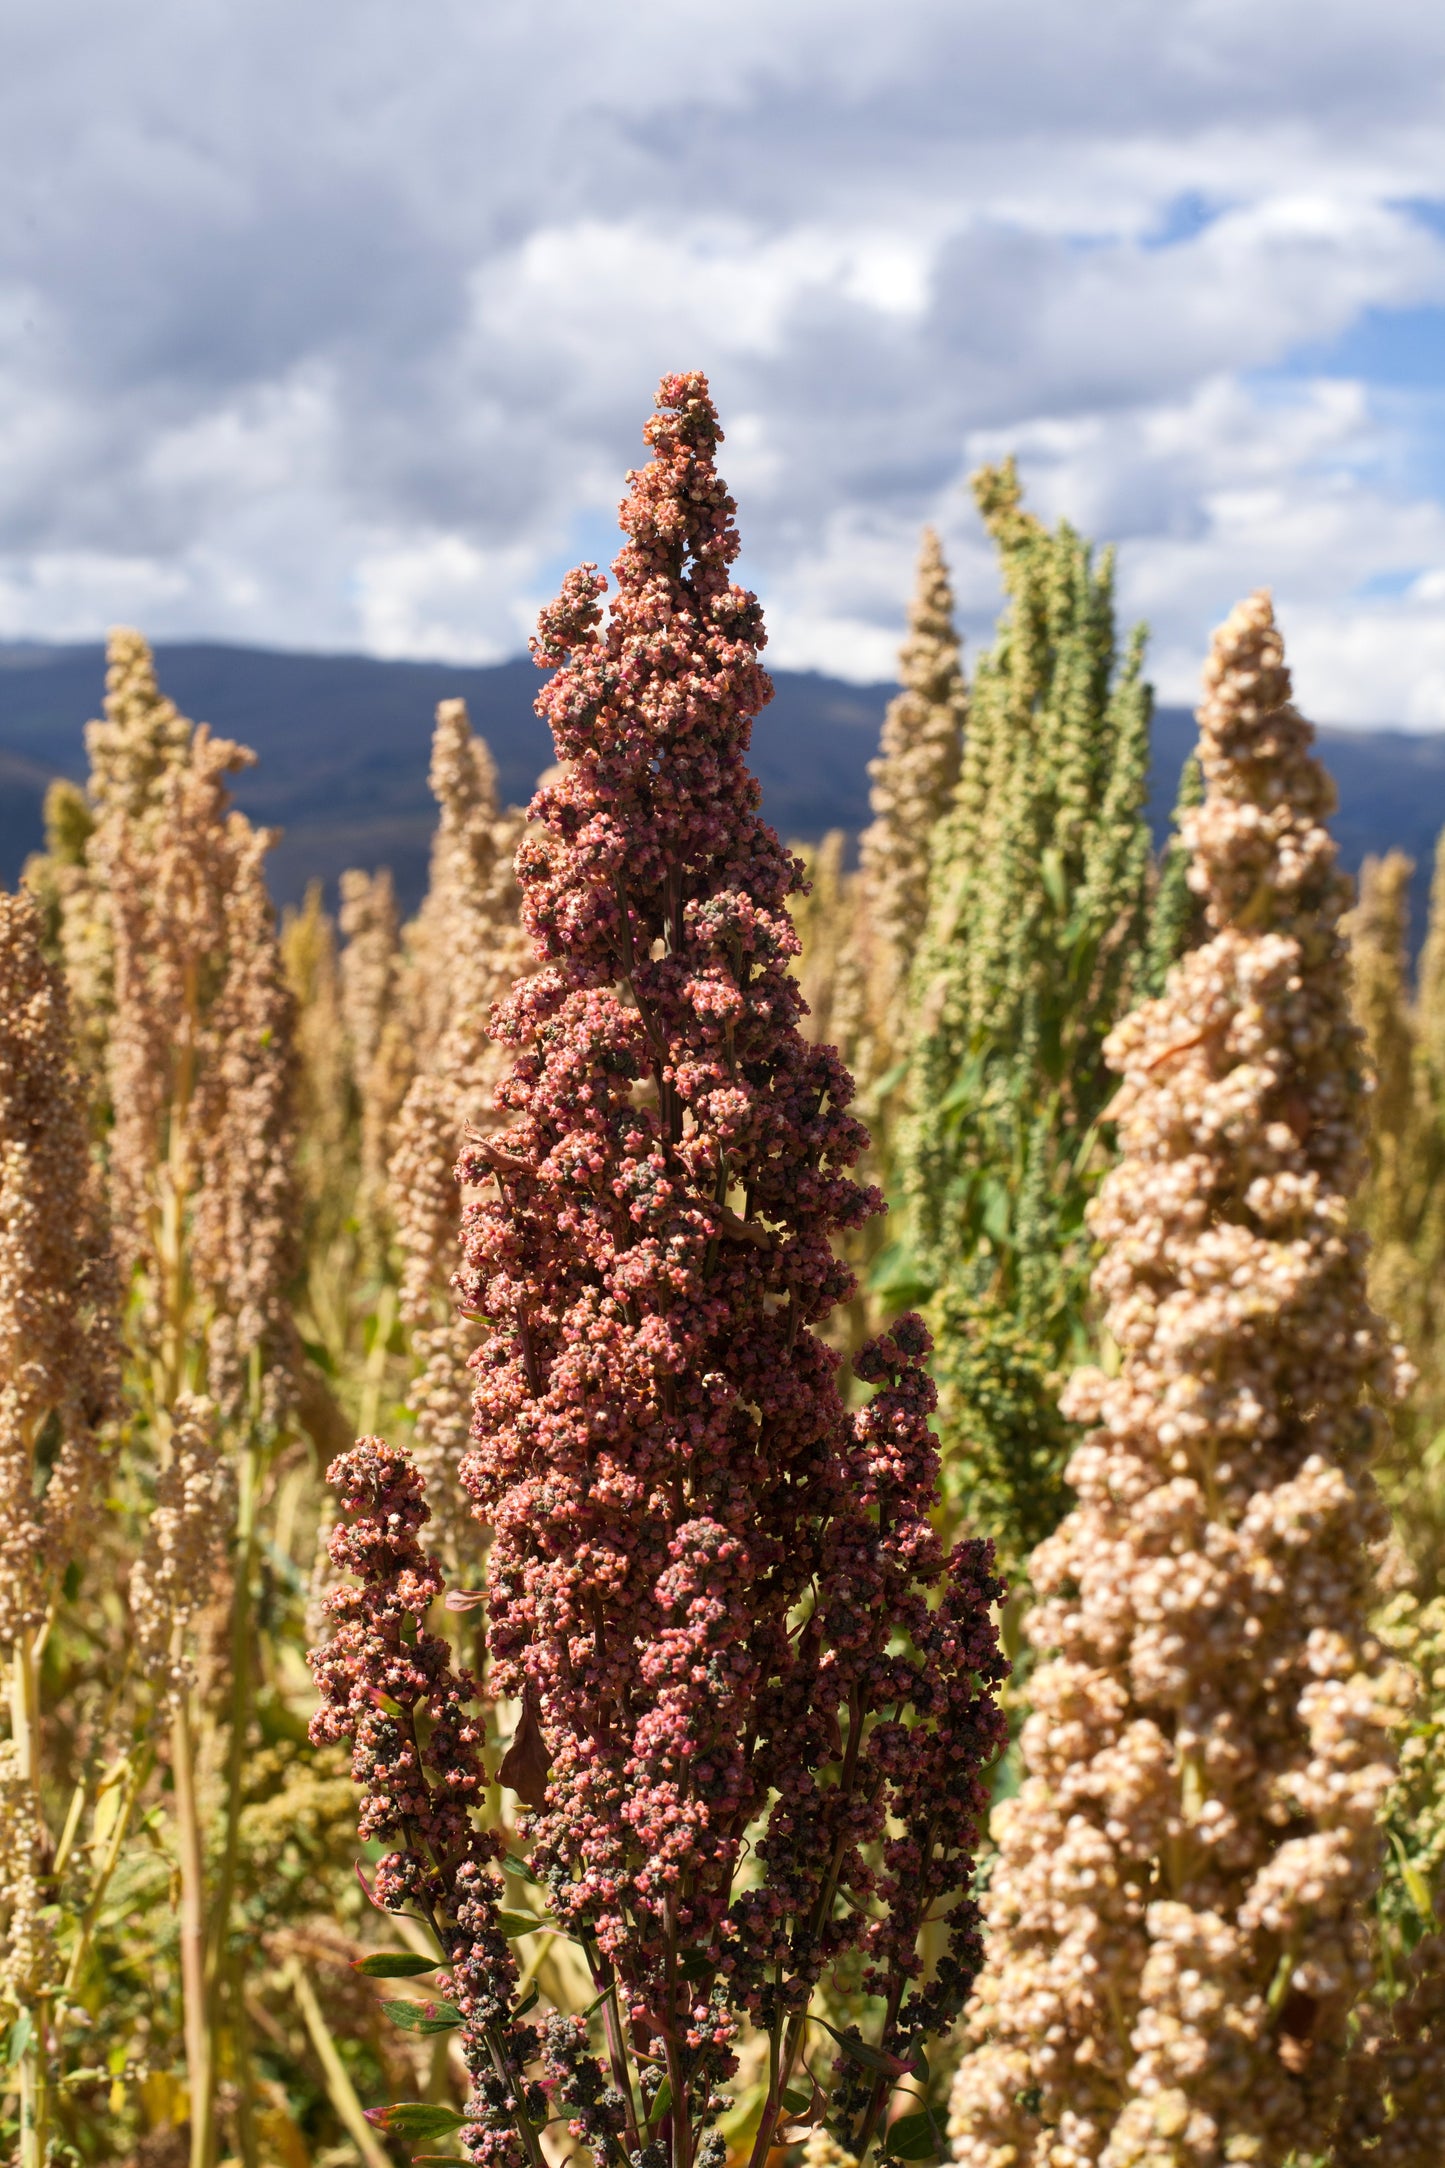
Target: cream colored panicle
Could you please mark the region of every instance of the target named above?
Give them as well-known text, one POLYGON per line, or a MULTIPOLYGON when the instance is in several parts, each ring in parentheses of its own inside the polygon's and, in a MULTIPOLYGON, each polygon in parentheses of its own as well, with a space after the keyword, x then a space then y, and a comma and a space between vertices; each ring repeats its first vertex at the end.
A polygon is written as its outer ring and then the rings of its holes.
POLYGON ((67 1567, 80 1550, 102 1468, 98 1428, 112 1408, 116 1387, 114 1273, 101 1203, 91 1174, 84 1097, 73 1061, 65 983, 42 954, 40 913, 31 897, 0 892, 0 1657, 38 1627, 67 1567))
POLYGON ((433 1068, 439 1043, 451 1024, 455 1009, 457 972, 474 967, 475 958, 459 953, 456 940, 462 919, 492 894, 498 883, 511 887, 511 858, 515 849, 515 816, 502 819, 495 764, 485 740, 472 732, 465 701, 451 698, 438 704, 428 780, 440 813, 432 844, 427 891, 416 919, 408 927, 403 1001, 419 1074, 433 1068))
POLYGON ((216 1410, 213 1401, 184 1393, 177 1402, 166 1462, 158 1479, 155 1503, 147 1523, 144 1548, 130 1570, 129 1591, 132 1631, 138 1661, 172 1703, 194 1679, 186 1651, 186 1628, 214 1599, 225 1565, 234 1513, 233 1480, 230 1466, 216 1445, 216 1410))
POLYGON ((1043 1656, 1022 1738, 1023 1784, 994 1817, 1000 1853, 985 1902, 988 1944, 951 2107, 957 2159, 968 2168, 1199 2168, 1228 2161, 1272 2168, 1322 2152, 1333 2120, 1351 2010, 1370 1977, 1367 1920, 1381 1860, 1380 1812, 1393 1774, 1400 1682, 1368 1632, 1372 1552, 1387 1527, 1367 1469, 1399 1380, 1392 1343, 1365 1298, 1366 1242, 1349 1221, 1364 1162, 1364 1096, 1339 918, 1349 896, 1325 825, 1333 792, 1295 708, 1268 597, 1252 596, 1215 636, 1200 716, 1205 798, 1183 823, 1210 935, 1109 1038, 1120 1155, 1090 1214, 1103 1251, 1094 1282, 1118 1364, 1075 1375, 1065 1405, 1090 1430, 1067 1470, 1078 1504, 1030 1561, 1039 1599, 1027 1632, 1043 1656))
POLYGON ((191 726, 158 688, 151 649, 138 631, 120 626, 108 638, 104 716, 87 724, 85 738, 90 770, 85 793, 64 782, 52 786, 46 801, 47 856, 27 869, 27 882, 53 897, 58 917, 57 934, 71 999, 77 1042, 87 1074, 103 1087, 107 1040, 114 1000, 114 942, 105 850, 94 841, 97 826, 122 822, 153 828, 160 817, 167 775, 189 748, 191 726))
POLYGON ((285 913, 280 940, 283 970, 296 1007, 296 1045, 298 1068, 298 1172, 322 1244, 335 1230, 335 1222, 349 1210, 355 1175, 354 1107, 341 1002, 340 974, 335 922, 324 908, 321 882, 309 883, 303 908, 285 913))
POLYGON ((403 968, 400 927, 391 873, 384 868, 373 874, 353 868, 341 874, 339 923, 344 944, 341 955, 341 1003, 360 1114, 361 1142, 357 1206, 367 1248, 375 1261, 384 1247, 387 1231, 386 1168, 394 1126, 412 1071, 407 1022, 401 1007, 403 968))
POLYGON ((967 704, 949 573, 936 531, 926 526, 922 536, 915 591, 899 662, 902 691, 889 703, 877 757, 869 765, 872 820, 860 839, 860 861, 876 943, 877 1006, 898 1027, 903 1022, 896 1015, 928 911, 930 845, 934 828, 948 806, 959 778, 967 704))
POLYGON ((391 1212, 401 1256, 400 1306, 416 1366, 410 1391, 416 1457, 426 1480, 435 1541, 451 1566, 476 1536, 456 1469, 468 1440, 472 1380, 467 1361, 477 1342, 476 1328, 456 1314, 449 1285, 458 1264, 461 1203, 454 1171, 467 1125, 485 1130, 497 1122, 493 1093, 509 1062, 488 1034, 492 1008, 532 966, 531 947, 522 929, 513 860, 526 817, 498 805, 495 767, 484 741, 472 734, 464 702, 452 699, 438 707, 430 779, 440 810, 429 889, 413 931, 411 965, 419 1063, 396 1122, 389 1174, 391 1212))
POLYGON ((296 1349, 285 1293, 295 1265, 293 1002, 283 974, 263 863, 274 836, 229 807, 227 779, 253 756, 200 725, 164 772, 153 820, 119 802, 101 815, 93 855, 108 885, 114 941, 114 1011, 107 1064, 114 1119, 110 1153, 112 1203, 122 1263, 139 1270, 145 1305, 141 1330, 160 1361, 161 1401, 170 1402, 185 1380, 179 1302, 200 1305, 189 1325, 205 1339, 207 1387, 226 1409, 240 1403, 258 1357, 267 1412, 274 1420, 288 1396, 296 1349))
POLYGON ((0 1740, 0 2003, 22 2009, 56 1988, 62 1969, 53 1929, 54 1906, 46 1886, 48 1860, 54 1844, 41 1816, 36 1785, 22 1772, 16 1743, 0 1740))
MULTIPOLYGON (((54 1843, 43 1812, 45 1723, 41 1697, 41 1657, 53 1607, 61 1597, 68 1569, 85 1556, 106 1464, 99 1428, 116 1407, 118 1359, 114 1273, 101 1203, 90 1169, 85 1100, 74 1062, 64 979, 41 952, 42 916, 33 897, 0 892, 0 1656, 8 1686, 9 1737, 0 1743, 0 2023, 33 2010, 59 1983, 54 1843)), ((16 2049, 27 2112, 34 2112, 34 2031, 16 2049)))

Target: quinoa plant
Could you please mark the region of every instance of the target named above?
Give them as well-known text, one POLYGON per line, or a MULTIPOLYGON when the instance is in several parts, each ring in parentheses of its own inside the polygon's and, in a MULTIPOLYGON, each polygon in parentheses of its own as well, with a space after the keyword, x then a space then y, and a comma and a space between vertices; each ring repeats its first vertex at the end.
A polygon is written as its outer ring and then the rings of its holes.
POLYGON ((1334 793, 1295 706, 1268 595, 1253 594, 1216 633, 1200 716, 1203 802, 1183 820, 1192 888, 1205 904, 1209 936, 1107 1040, 1122 1151, 1090 1212, 1103 1252, 1094 1278, 1118 1360, 1076 1373, 1065 1405, 1088 1430, 1067 1468, 1076 1506, 1029 1561, 1039 1601, 1026 1630, 1041 1656, 1022 1739, 1023 1785, 994 1817, 999 1850, 986 1902, 988 1946, 952 2100, 960 2168, 1212 2168, 1220 2161, 1293 2168, 1326 2152, 1354 2007, 1371 1982, 1369 1911, 1378 1882, 1401 1685, 1369 1631, 1374 1554, 1389 1525, 1368 1471, 1401 1380, 1388 1331, 1366 1303, 1366 1240, 1348 1218, 1365 1165, 1364 1082, 1338 920, 1349 895, 1326 824, 1334 793))
MULTIPOLYGON (((990 1551, 974 1540, 946 1555, 928 1519, 938 1494, 924 1328, 909 1316, 856 1359, 874 1397, 850 1416, 819 1326, 851 1287, 830 1242, 877 1206, 848 1174, 866 1144, 837 1053, 803 1039, 787 900, 801 876, 766 825, 746 758, 752 720, 768 699, 758 602, 730 580, 735 510, 713 463, 721 431, 702 376, 667 377, 645 433, 654 457, 631 481, 608 621, 594 567, 570 574, 534 642, 562 776, 539 794, 516 864, 540 967, 495 1014, 516 1061, 497 1094, 504 1124, 466 1149, 463 1299, 483 1322, 466 1488, 488 1528, 486 1690, 517 1711, 511 1746, 494 1773, 483 1761, 482 1694, 426 1623, 441 1577, 419 1541, 426 1506, 414 1468, 379 1441, 364 1441, 335 1471, 355 1518, 338 1525, 333 1554, 360 1579, 331 1598, 338 1632, 316 1659, 323 1735, 352 1739, 368 1834, 394 1842, 373 1883, 379 1904, 421 1917, 436 1937, 439 2000, 406 2006, 407 2022, 456 2027, 472 2080, 468 2106, 453 2117, 471 2159, 540 2164, 542 2126, 559 2118, 599 2162, 716 2164, 743 2028, 765 2044, 751 2161, 825 2121, 849 2153, 930 2154, 941 2135, 910 2090, 925 2073, 924 2042, 957 2016, 980 1956, 971 1880, 987 1765, 1002 1743, 990 1551), (588 2007, 531 2015, 508 1941, 543 1928, 571 1939, 585 1963, 588 2007), (827 2030, 814 1998, 842 1976, 864 2021, 827 2030), (476 1826, 490 1776, 521 1803, 518 1825, 476 1826), (539 1909, 517 1919, 505 1901, 506 1873, 531 1875, 539 1909)), ((438 2129, 418 2103, 386 2111, 390 2128, 438 2129)))

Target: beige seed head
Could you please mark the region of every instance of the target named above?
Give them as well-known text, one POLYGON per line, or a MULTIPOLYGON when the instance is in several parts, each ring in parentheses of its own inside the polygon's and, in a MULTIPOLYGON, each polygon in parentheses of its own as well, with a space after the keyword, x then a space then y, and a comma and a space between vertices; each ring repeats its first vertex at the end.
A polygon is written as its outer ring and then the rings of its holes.
POLYGON ((436 1542, 446 1560, 454 1563, 476 1537, 456 1469, 469 1437, 471 1376, 466 1363, 476 1344, 476 1327, 455 1314, 449 1285, 459 1261, 461 1202, 454 1171, 467 1125, 486 1131, 497 1122, 493 1091, 510 1064, 488 1032, 492 1008, 532 966, 531 947, 520 925, 520 894, 512 867, 525 816, 498 807, 494 764, 484 741, 472 735, 463 701, 444 701, 438 708, 430 779, 441 810, 428 891, 413 935, 411 1004, 419 1062, 396 1121, 389 1171, 391 1211, 402 1261, 400 1303, 417 1365, 409 1395, 417 1460, 427 1481, 436 1542))
POLYGON ((986 1902, 988 1945, 952 2103, 957 2159, 969 2168, 1172 2167, 1245 2159, 1267 2168, 1323 2151, 1332 2124, 1350 2012, 1371 1974, 1365 1921, 1381 1863, 1378 1816, 1393 1773, 1400 1684, 1368 1632, 1372 1554, 1387 1526, 1367 1470, 1398 1375, 1389 1337, 1365 1299, 1365 1244, 1350 1228, 1350 1201, 1363 1173, 1363 1098, 1338 920, 1348 895, 1324 826, 1331 791, 1295 709, 1268 598, 1252 596, 1216 635, 1200 717, 1206 796, 1184 826, 1213 937, 1173 968, 1164 994, 1126 1017, 1109 1039, 1120 1155, 1091 1212, 1103 1251, 1094 1282, 1119 1365, 1075 1376, 1065 1411, 1092 1428, 1068 1469, 1078 1504, 1029 1566, 1040 1599, 1027 1631, 1045 1659, 1033 1680, 1021 1790, 995 1818, 1000 1855, 986 1902))
POLYGON ((102 1470, 98 1429, 114 1407, 117 1384, 114 1272, 103 1211, 91 1171, 84 1094, 74 1064, 64 980, 42 954, 40 914, 32 897, 0 892, 0 1654, 7 1655, 20 1635, 36 1628, 67 1566, 80 1548, 102 1470))

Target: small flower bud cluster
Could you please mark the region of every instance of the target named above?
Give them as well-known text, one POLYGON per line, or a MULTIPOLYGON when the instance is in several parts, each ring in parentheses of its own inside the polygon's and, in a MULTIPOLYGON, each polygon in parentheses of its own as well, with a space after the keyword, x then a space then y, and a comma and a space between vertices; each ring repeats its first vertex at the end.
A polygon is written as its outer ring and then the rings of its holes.
POLYGON ((355 1187, 354 1107, 347 1035, 343 1017, 336 923, 324 907, 322 882, 310 882, 302 908, 284 913, 280 941, 283 969, 296 1009, 298 1176, 309 1210, 311 1240, 320 1251, 334 1237, 350 1211, 355 1187))
MULTIPOLYGON (((947 1918, 948 1957, 925 1979, 918 1935, 968 1883, 985 1764, 1000 1743, 988 1556, 975 1546, 944 1560, 929 1525, 937 1475, 917 1320, 859 1358, 880 1391, 854 1427, 818 1326, 852 1287, 831 1243, 879 1205, 848 1173, 867 1143, 838 1054, 803 1038, 788 903, 799 869, 758 816, 759 789, 745 762, 753 718, 768 699, 758 602, 731 581, 735 510, 713 462, 721 431, 703 377, 665 378, 645 434, 655 456, 630 482, 615 599, 604 627, 593 567, 570 574, 533 643, 562 774, 538 794, 516 865, 542 967, 496 1013, 517 1062, 497 1094, 506 1126, 466 1149, 465 1305, 486 1319, 465 1481, 492 1536, 487 1590, 494 1682, 524 1706, 513 1765, 556 1914, 615 1982, 629 2030, 667 2070, 675 2152, 716 2115, 741 2013, 775 2033, 782 2084, 796 2063, 812 1988, 842 1953, 857 1949, 884 1999, 883 2050, 893 2056, 955 2008, 976 1961, 972 1909, 962 1895, 947 1918)), ((865 2099, 843 2103, 860 2129, 882 2114, 891 2081, 870 2076, 865 2099)), ((781 2108, 774 2089, 758 2144, 764 2150, 781 2108)))
POLYGON ((21 1767, 19 1752, 12 1740, 0 1741, 0 2011, 12 2024, 18 2013, 32 2011, 39 1999, 57 1986, 63 1966, 55 1935, 54 1883, 48 1872, 55 1848, 41 1811, 38 1786, 21 1767))
POLYGON ((1397 1685, 1367 1629, 1373 1551, 1387 1527, 1367 1470, 1397 1384, 1393 1348, 1365 1299, 1365 1242, 1349 1224, 1364 1161, 1362 1080, 1338 921, 1348 893, 1325 826, 1331 788, 1296 710, 1268 597, 1255 595, 1216 634, 1200 717, 1205 798, 1182 824, 1211 935, 1109 1039, 1121 1155, 1090 1213, 1104 1252, 1094 1278, 1119 1364, 1075 1376, 1065 1411, 1092 1427, 1067 1470, 1078 1504, 1029 1566, 1040 1601, 1027 1632, 1048 1659, 1034 1676, 1021 1791, 994 1818, 1000 1852, 985 1904, 989 1943, 952 2104, 958 2161, 968 2168, 1174 2168, 1246 2160, 1263 2168, 1317 2156, 1329 2140, 1351 2008, 1371 1977, 1366 1921, 1381 1862, 1379 1818, 1392 1778, 1397 1685))
POLYGON ((539 2048, 536 2029, 513 2018, 518 1971, 497 1917, 503 1839, 475 1829, 470 1816, 486 1788, 478 1682, 453 1669, 449 1644, 423 1623, 444 1584, 439 1569, 418 1539, 429 1514, 421 1481, 405 1454, 366 1437, 327 1470, 346 1515, 332 1530, 329 1545, 333 1565, 354 1579, 333 1589, 326 1606, 335 1631, 310 1659, 321 1702, 309 1728, 313 1743, 348 1742, 354 1779, 364 1792, 359 1828, 363 1840, 400 1841, 376 1866, 374 1901, 389 1912, 417 1912, 431 1924, 446 1962, 438 1987, 464 2018, 460 2036, 474 2088, 463 2138, 470 2158, 494 2168, 513 2168, 522 2157, 512 2123, 518 2095, 535 2121, 546 2117, 545 2095, 518 2075, 539 2048))
POLYGON ((193 728, 157 686, 151 650, 139 632, 118 626, 108 639, 104 715, 86 725, 85 740, 90 767, 87 790, 80 794, 73 785, 53 786, 47 797, 47 860, 26 874, 52 895, 59 915, 58 938, 71 997, 76 1035, 87 1075, 102 1090, 106 1085, 106 1052, 114 1002, 114 933, 107 872, 93 839, 96 825, 106 819, 141 825, 154 822, 170 767, 184 758, 193 728))

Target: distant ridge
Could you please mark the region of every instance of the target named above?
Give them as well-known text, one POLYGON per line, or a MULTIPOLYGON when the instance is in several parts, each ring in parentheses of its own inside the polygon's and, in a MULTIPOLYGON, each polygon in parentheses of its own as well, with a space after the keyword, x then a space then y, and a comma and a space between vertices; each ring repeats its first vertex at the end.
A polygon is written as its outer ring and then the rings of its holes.
MULTIPOLYGON (((332 881, 346 865, 390 865, 408 907, 421 899, 435 813, 426 778, 435 706, 443 698, 461 696, 496 758, 504 799, 524 804, 553 755, 549 733, 531 708, 543 678, 527 658, 471 667, 186 643, 157 647, 159 682, 185 714, 253 747, 258 765, 236 779, 235 799, 250 815, 286 831, 272 861, 272 888, 280 901, 297 900, 312 876, 332 881)), ((764 785, 766 815, 785 836, 814 839, 832 827, 856 829, 866 817, 866 771, 891 687, 856 687, 812 673, 777 672, 777 694, 755 732, 754 761, 764 785)), ((105 658, 100 645, 48 647, 0 642, 0 878, 12 884, 26 854, 41 841, 40 802, 49 775, 85 776, 83 724, 101 709, 105 658)))
MULTIPOLYGON (((286 831, 272 861, 272 887, 280 902, 297 901, 310 877, 332 882, 345 866, 390 864, 405 906, 414 907, 424 888, 434 809, 425 780, 436 701, 461 695, 497 761, 504 797, 523 803, 552 755, 548 733, 531 709, 541 677, 525 657, 483 667, 268 650, 212 643, 175 643, 156 649, 160 682, 184 713, 254 748, 259 764, 237 779, 236 800, 252 816, 286 831)), ((816 672, 773 671, 777 695, 755 727, 752 760, 763 786, 763 813, 785 838, 812 841, 833 827, 855 834, 868 819, 866 772, 892 685, 853 685, 816 672)), ((50 775, 84 776, 83 724, 101 708, 105 659, 100 644, 53 646, 27 641, 0 643, 0 880, 12 886, 27 853, 41 845, 40 801, 50 775)), ((1445 735, 1324 730, 1320 744, 1342 798, 1335 830, 1351 871, 1366 853, 1399 846, 1416 859, 1416 929, 1420 929, 1435 837, 1445 822, 1445 735)), ((1157 712, 1150 816, 1162 836, 1182 764, 1195 739, 1189 711, 1163 707, 1157 712)))

